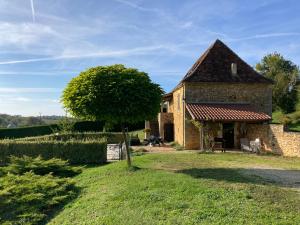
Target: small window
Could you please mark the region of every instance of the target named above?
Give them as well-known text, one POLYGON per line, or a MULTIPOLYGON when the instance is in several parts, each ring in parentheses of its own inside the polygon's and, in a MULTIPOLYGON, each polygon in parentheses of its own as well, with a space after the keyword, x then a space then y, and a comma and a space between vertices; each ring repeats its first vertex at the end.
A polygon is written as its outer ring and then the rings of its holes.
POLYGON ((168 111, 168 102, 164 102, 163 105, 162 111, 163 113, 167 113, 168 111))
POLYGON ((180 111, 180 94, 178 94, 177 97, 177 110, 180 111))

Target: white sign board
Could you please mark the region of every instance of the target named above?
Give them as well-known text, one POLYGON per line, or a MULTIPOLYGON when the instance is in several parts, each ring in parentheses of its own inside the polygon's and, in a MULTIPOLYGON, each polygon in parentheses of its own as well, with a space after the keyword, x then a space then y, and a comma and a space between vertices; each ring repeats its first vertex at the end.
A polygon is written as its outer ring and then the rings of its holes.
POLYGON ((108 144, 107 147, 107 160, 120 160, 121 154, 121 148, 120 144, 108 144))

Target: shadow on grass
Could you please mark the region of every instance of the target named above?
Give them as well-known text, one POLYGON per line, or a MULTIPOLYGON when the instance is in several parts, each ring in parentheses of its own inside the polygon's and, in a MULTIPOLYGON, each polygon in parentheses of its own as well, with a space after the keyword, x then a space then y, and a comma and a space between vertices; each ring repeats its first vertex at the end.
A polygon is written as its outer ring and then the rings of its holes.
POLYGON ((300 188, 300 170, 290 170, 268 169, 255 169, 233 168, 192 168, 190 169, 185 169, 176 171, 177 173, 181 173, 189 175, 195 178, 210 179, 220 181, 224 181, 232 183, 250 183, 255 184, 270 185, 270 184, 283 187, 287 187, 300 188))

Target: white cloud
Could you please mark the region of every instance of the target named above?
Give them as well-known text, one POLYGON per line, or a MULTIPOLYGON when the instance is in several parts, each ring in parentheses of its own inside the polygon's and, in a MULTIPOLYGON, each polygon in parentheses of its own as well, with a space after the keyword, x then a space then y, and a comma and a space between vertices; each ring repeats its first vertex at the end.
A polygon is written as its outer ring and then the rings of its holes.
POLYGON ((124 56, 139 55, 148 54, 148 53, 160 50, 169 50, 171 49, 167 46, 160 45, 154 46, 146 46, 128 49, 118 50, 95 51, 93 52, 79 52, 81 51, 70 53, 64 53, 61 55, 56 56, 39 58, 27 59, 18 60, 4 61, 0 62, 0 65, 16 64, 23 63, 29 63, 47 61, 52 61, 66 59, 74 59, 89 58, 100 57, 98 58, 105 57, 119 57, 124 56))
POLYGON ((29 102, 33 99, 22 97, 18 97, 12 100, 23 102, 29 102))
POLYGON ((35 10, 33 0, 30 0, 31 4, 32 17, 33 21, 34 23, 35 21, 35 10))
POLYGON ((61 90, 57 88, 0 88, 0 92, 1 94, 14 93, 54 93, 61 92, 61 90))
POLYGON ((0 71, 0 76, 15 75, 24 76, 22 75, 39 76, 65 76, 72 75, 80 73, 80 71, 66 70, 58 70, 40 71, 8 71, 2 70, 4 71, 0 71))
POLYGON ((269 33, 261 34, 257 34, 250 36, 238 38, 232 38, 228 37, 227 41, 242 41, 246 40, 259 39, 270 38, 274 37, 274 38, 278 37, 291 36, 300 36, 300 33, 298 32, 281 32, 277 33, 269 33))
POLYGON ((37 44, 36 43, 44 38, 51 36, 55 36, 58 34, 49 26, 43 25, 35 23, 36 24, 30 23, 16 23, 4 22, 0 22, 0 35, 1 37, 0 42, 0 46, 5 47, 10 47, 6 45, 12 45, 17 46, 21 48, 26 47, 29 45, 37 44))
POLYGON ((113 0, 119 3, 123 4, 135 9, 146 12, 149 12, 162 13, 162 11, 156 8, 149 8, 141 6, 131 1, 123 0, 113 0))

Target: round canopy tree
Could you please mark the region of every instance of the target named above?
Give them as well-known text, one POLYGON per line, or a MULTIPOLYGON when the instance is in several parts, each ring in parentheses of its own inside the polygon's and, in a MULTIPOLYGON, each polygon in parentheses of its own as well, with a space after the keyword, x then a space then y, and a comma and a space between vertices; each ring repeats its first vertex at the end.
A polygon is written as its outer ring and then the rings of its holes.
POLYGON ((109 66, 102 66, 91 68, 81 73, 76 77, 71 80, 65 89, 62 96, 62 101, 67 111, 72 115, 78 118, 92 120, 104 121, 110 124, 121 124, 123 136, 126 147, 128 165, 131 166, 131 162, 125 130, 125 124, 130 124, 155 118, 160 109, 161 97, 163 92, 158 84, 152 83, 148 75, 133 68, 127 68, 122 65, 113 65, 109 66))

